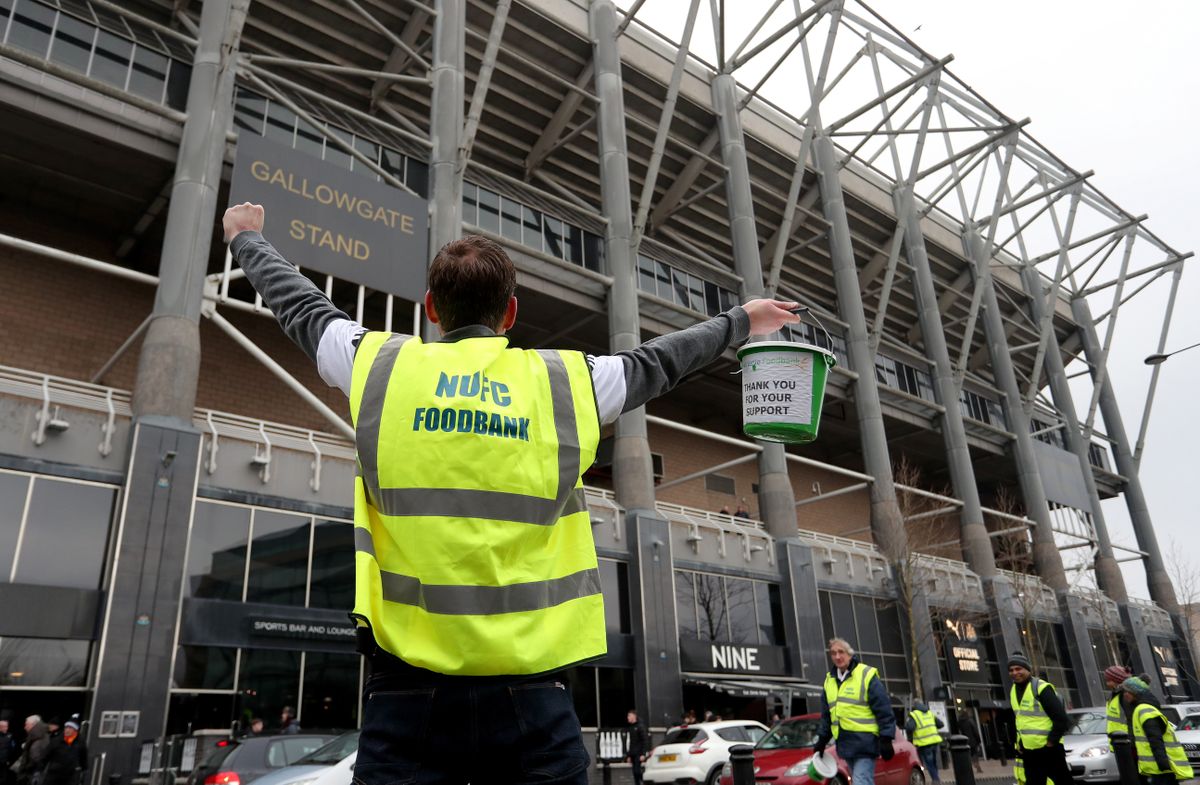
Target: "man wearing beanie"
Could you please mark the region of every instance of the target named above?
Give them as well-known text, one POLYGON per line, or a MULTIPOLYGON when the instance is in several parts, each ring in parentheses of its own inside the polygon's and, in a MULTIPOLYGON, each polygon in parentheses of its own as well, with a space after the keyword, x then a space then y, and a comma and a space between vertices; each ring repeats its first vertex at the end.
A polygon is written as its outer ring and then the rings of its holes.
POLYGON ((1119 665, 1112 665, 1105 669, 1103 677, 1106 688, 1112 693, 1106 707, 1107 726, 1106 732, 1110 739, 1109 747, 1112 751, 1116 749, 1111 742, 1111 738, 1114 733, 1120 732, 1129 733, 1128 718, 1122 706, 1122 692, 1119 685, 1134 674, 1126 668, 1119 665))
POLYGON ((1120 684, 1123 702, 1129 711, 1130 720, 1139 775, 1145 785, 1175 785, 1176 781, 1192 779, 1193 772, 1181 743, 1177 740, 1173 728, 1159 709, 1147 682, 1139 677, 1129 677, 1120 684))
POLYGON ((1009 675, 1013 683, 1010 693, 1010 703, 1015 715, 1018 757, 1016 763, 1018 780, 1023 779, 1026 785, 1045 785, 1048 778, 1058 785, 1069 785, 1073 780, 1065 758, 1065 751, 1060 742, 1063 735, 1069 730, 1070 720, 1053 686, 1048 682, 1033 676, 1031 663, 1022 651, 1011 653, 1008 662, 1009 675))

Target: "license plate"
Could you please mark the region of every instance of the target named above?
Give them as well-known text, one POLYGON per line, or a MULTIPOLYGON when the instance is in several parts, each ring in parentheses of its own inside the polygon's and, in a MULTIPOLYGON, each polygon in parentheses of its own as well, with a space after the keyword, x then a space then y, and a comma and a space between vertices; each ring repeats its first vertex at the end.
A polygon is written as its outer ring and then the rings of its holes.
POLYGON ((657 757, 660 762, 664 763, 675 762, 679 756, 676 754, 664 754, 657 757))

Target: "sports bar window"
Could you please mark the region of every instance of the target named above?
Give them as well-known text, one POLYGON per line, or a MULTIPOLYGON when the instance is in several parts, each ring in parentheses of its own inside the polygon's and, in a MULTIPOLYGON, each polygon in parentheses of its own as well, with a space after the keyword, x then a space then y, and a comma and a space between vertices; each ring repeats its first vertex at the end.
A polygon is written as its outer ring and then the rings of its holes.
POLYGON ((683 570, 675 570, 675 588, 679 637, 745 644, 783 645, 782 608, 778 585, 761 581, 683 570))

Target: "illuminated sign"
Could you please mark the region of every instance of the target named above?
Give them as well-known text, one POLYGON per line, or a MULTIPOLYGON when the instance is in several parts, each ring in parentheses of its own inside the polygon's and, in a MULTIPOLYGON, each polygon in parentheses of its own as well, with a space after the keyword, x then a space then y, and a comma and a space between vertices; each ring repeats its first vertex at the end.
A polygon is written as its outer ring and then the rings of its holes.
POLYGON ((266 212, 264 235, 291 263, 416 302, 423 298, 428 257, 428 201, 376 180, 374 173, 353 172, 244 131, 239 136, 229 203, 262 203, 266 212))
POLYGON ((750 645, 683 638, 680 642, 680 655, 684 670, 698 672, 729 673, 764 675, 784 675, 788 673, 785 647, 764 645, 750 645))
POLYGON ((967 683, 982 684, 989 683, 983 644, 973 623, 956 619, 948 618, 943 619, 945 646, 945 654, 949 668, 951 681, 955 683, 967 683))

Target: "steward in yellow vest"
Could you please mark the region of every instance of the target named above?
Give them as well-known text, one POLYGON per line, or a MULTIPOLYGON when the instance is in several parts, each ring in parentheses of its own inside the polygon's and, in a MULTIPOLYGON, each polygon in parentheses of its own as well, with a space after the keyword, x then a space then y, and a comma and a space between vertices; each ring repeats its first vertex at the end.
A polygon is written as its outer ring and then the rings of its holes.
POLYGON ((580 478, 595 458, 600 426, 666 392, 732 345, 800 321, 793 303, 756 299, 707 321, 611 356, 587 357, 575 351, 529 351, 511 348, 505 334, 516 320, 516 269, 504 249, 486 237, 470 236, 441 248, 429 269, 425 313, 443 334, 434 344, 406 335, 367 331, 338 309, 262 237, 263 208, 246 203, 227 209, 222 223, 233 256, 286 332, 316 364, 322 378, 349 396, 358 458, 355 492, 356 599, 353 617, 359 621, 359 644, 368 664, 356 777, 368 785, 422 779, 467 782, 550 780, 568 785, 587 782, 588 756, 561 668, 605 654, 604 610, 596 556, 580 478), (464 733, 477 740, 474 755, 462 755, 464 733))
POLYGON ((835 740, 838 755, 850 766, 852 780, 858 785, 874 785, 874 769, 877 756, 889 761, 894 755, 893 742, 896 728, 895 715, 881 677, 875 668, 858 662, 849 644, 839 637, 829 642, 829 653, 833 664, 824 681, 821 718, 815 748, 816 755, 822 753, 830 740, 835 740))
POLYGON ((1109 738, 1109 750, 1117 751, 1111 740, 1113 734, 1118 732, 1129 733, 1129 721, 1122 703, 1122 692, 1119 687, 1125 680, 1133 675, 1128 669, 1118 665, 1113 665, 1105 669, 1103 676, 1106 688, 1112 693, 1110 698, 1106 705, 1106 732, 1109 738))
POLYGON ((942 721, 923 703, 918 702, 913 704, 905 725, 905 730, 910 741, 914 744, 923 763, 930 774, 933 782, 940 782, 938 755, 939 746, 944 740, 939 730, 943 725, 942 721))
POLYGON ((1009 674, 1013 683, 1010 693, 1010 704, 1015 716, 1016 740, 1021 772, 1027 785, 1045 785, 1048 778, 1061 785, 1072 781, 1061 739, 1070 726, 1070 720, 1053 686, 1049 682, 1033 677, 1031 663, 1021 651, 1011 653, 1008 663, 1009 674))
POLYGON ((1172 725, 1159 709, 1148 684, 1138 677, 1131 677, 1123 682, 1121 686, 1123 701, 1131 711, 1131 727, 1139 775, 1150 785, 1173 785, 1177 781, 1191 779, 1194 775, 1182 744, 1178 741, 1172 725))

